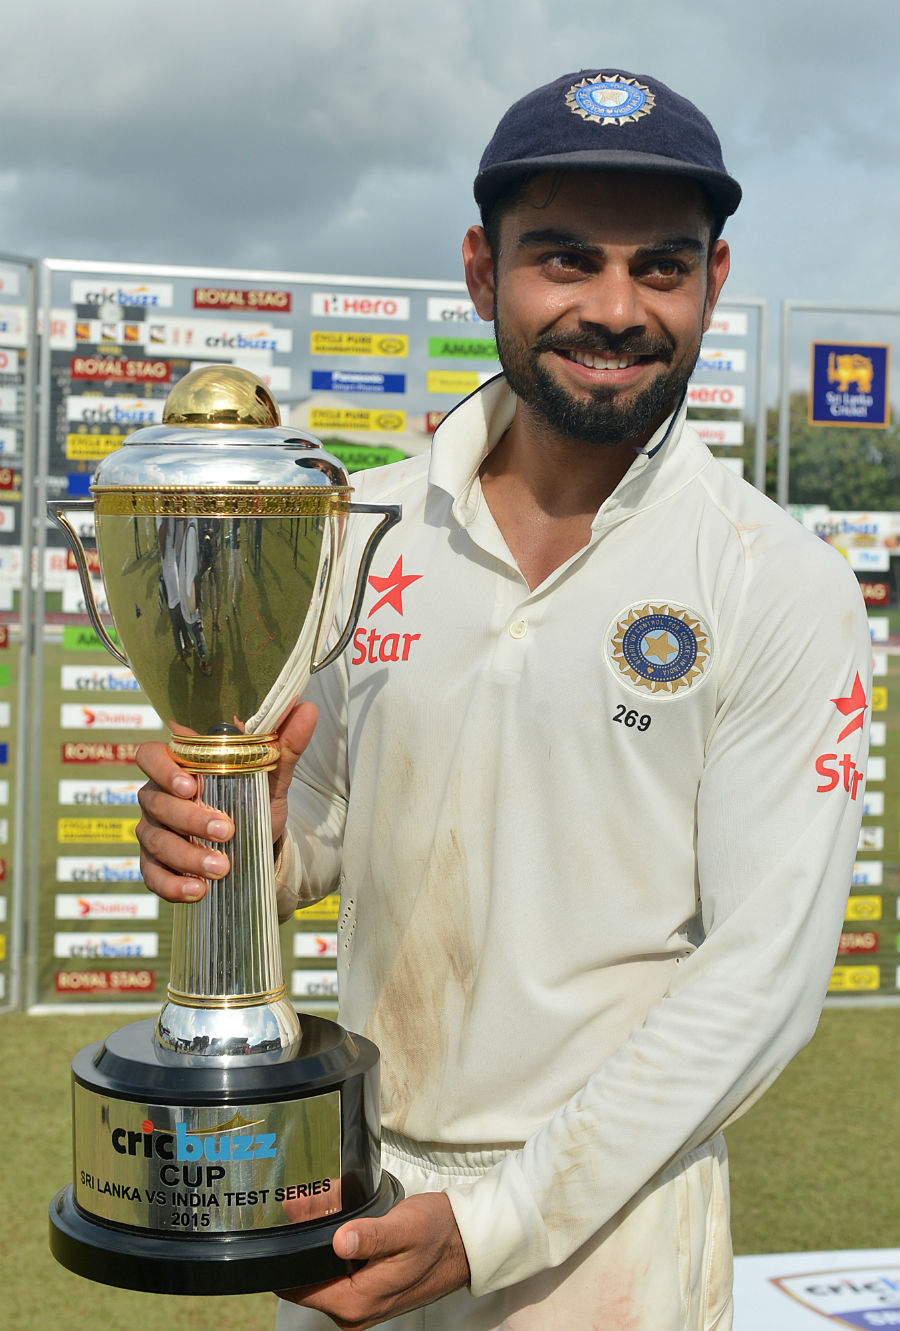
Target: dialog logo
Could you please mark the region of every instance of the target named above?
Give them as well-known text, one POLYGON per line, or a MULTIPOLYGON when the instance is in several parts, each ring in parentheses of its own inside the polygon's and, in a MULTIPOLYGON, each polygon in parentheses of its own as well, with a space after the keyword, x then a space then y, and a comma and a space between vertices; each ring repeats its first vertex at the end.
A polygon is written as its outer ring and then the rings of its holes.
POLYGON ((60 713, 62 729, 157 729, 162 727, 162 721, 152 707, 139 705, 117 708, 100 705, 89 707, 76 704, 62 704, 60 713))
POLYGON ((100 919, 109 920, 158 919, 158 899, 151 897, 149 893, 112 893, 100 895, 82 895, 59 892, 56 896, 55 913, 57 919, 100 919))
POLYGON ((333 933, 298 932, 294 935, 293 944, 293 955, 297 958, 313 958, 321 959, 337 957, 337 935, 333 933))

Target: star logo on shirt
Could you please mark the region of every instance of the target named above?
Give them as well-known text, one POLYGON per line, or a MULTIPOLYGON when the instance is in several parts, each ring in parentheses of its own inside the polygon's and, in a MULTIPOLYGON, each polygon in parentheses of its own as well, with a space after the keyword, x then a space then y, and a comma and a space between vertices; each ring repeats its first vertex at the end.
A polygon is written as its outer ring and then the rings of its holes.
POLYGON ((867 707, 864 687, 857 672, 854 683, 849 696, 830 699, 844 717, 856 713, 836 738, 838 743, 857 729, 862 729, 864 724, 864 713, 867 707))
POLYGON ((383 594, 379 600, 374 604, 368 613, 368 618, 384 605, 389 604, 401 615, 403 614, 402 597, 403 591, 413 582, 419 579, 423 575, 408 575, 403 573, 402 558, 401 554, 387 578, 374 575, 369 576, 368 581, 375 591, 383 594))

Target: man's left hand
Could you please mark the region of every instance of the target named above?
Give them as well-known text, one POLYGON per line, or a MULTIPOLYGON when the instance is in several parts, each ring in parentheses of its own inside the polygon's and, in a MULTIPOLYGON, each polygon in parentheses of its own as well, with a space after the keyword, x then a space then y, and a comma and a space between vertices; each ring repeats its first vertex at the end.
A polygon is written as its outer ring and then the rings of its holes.
POLYGON ((384 1217, 349 1222, 335 1233, 333 1247, 340 1258, 366 1263, 350 1275, 320 1285, 279 1292, 279 1297, 322 1311, 348 1331, 363 1331, 393 1316, 423 1306, 465 1285, 469 1279, 468 1261, 449 1201, 444 1193, 426 1193, 404 1199, 384 1217))

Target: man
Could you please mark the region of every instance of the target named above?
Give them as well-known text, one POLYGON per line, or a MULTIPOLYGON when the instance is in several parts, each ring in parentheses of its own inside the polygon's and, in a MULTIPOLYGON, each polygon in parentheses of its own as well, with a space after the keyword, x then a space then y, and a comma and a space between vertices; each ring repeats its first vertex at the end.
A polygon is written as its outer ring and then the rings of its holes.
MULTIPOLYGON (((358 477, 360 498, 401 502, 404 520, 381 545, 354 646, 310 688, 306 702, 282 726, 283 759, 271 788, 282 914, 341 885, 339 972, 342 1020, 381 1047, 385 1162, 408 1195, 386 1218, 346 1224, 334 1238, 339 1255, 366 1261, 358 1273, 280 1304, 279 1328, 325 1326, 312 1307, 344 1325, 528 1330, 730 1328, 731 1254, 723 1125, 748 1106, 813 1034, 836 950, 858 836, 871 652, 862 600, 846 563, 712 458, 685 420, 685 388, 729 267, 720 227, 741 197, 701 112, 653 78, 609 70, 568 75, 528 95, 506 113, 483 157, 475 188, 485 227, 470 228, 463 249, 468 288, 480 317, 494 320, 504 375, 462 403, 437 429, 432 454, 358 477), (824 753, 847 779, 830 782, 816 772, 824 753), (402 633, 403 653, 380 645, 402 633)), ((142 746, 142 863, 147 885, 173 901, 198 895, 228 868, 226 856, 186 843, 188 834, 227 841, 231 824, 183 798, 196 788, 158 746, 142 746)))

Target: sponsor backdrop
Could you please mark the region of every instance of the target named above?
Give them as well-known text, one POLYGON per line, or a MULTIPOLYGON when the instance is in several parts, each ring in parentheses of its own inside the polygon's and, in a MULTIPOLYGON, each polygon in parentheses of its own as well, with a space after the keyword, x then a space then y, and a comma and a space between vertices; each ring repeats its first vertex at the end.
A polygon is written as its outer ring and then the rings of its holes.
MULTIPOLYGON (((236 363, 256 372, 269 386, 286 420, 319 436, 354 471, 422 452, 443 414, 498 371, 492 326, 478 319, 461 284, 294 274, 100 266, 50 260, 43 264, 41 379, 41 412, 34 500, 42 516, 46 498, 84 497, 98 462, 136 428, 160 421, 166 394, 182 375, 201 364, 236 363)), ((0 894, 4 922, 27 905, 30 967, 21 996, 11 995, 5 934, 0 969, 0 1006, 16 1001, 38 1006, 160 1004, 168 977, 170 910, 141 885, 134 829, 138 820, 136 746, 143 738, 165 739, 167 733, 129 672, 106 654, 88 623, 79 578, 58 533, 40 520, 35 551, 23 547, 22 480, 24 363, 28 353, 28 314, 21 279, 12 265, 0 274, 0 555, 0 889, 17 865, 23 891, 0 894), (34 590, 33 693, 27 854, 19 855, 11 830, 18 769, 11 757, 17 682, 14 659, 4 665, 7 644, 19 639, 24 566, 42 571, 34 590)), ((882 601, 871 591, 877 689, 871 703, 877 726, 868 786, 858 777, 856 795, 865 801, 864 829, 832 991, 842 996, 897 993, 897 782, 887 770, 896 747, 897 661, 889 643, 890 590, 882 601)), ((689 415, 713 451, 752 480, 762 475, 755 445, 764 416, 765 304, 750 300, 721 308, 706 338, 689 392, 689 415)), ((282 933, 285 973, 298 1006, 334 1004, 337 896, 305 910, 282 933)), ((819 756, 818 781, 845 780, 835 727, 836 753, 819 756)), ((836 347, 827 370, 853 372, 836 347)), ((866 566, 872 589, 890 576, 866 566)), ((81 532, 90 549, 92 523, 81 532)))
POLYGON ((900 903, 898 899, 898 714, 900 695, 898 688, 897 585, 900 569, 900 513, 847 513, 816 506, 793 506, 791 513, 822 539, 835 546, 855 569, 868 610, 873 659, 873 696, 835 700, 841 724, 835 735, 834 753, 816 756, 818 788, 826 791, 838 780, 863 800, 863 821, 843 932, 830 987, 832 995, 896 993, 900 987, 900 903), (864 785, 841 764, 840 740, 856 722, 862 702, 870 709, 870 751, 864 785))

